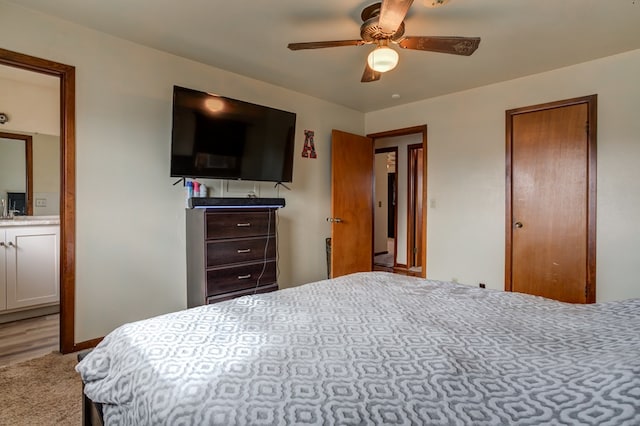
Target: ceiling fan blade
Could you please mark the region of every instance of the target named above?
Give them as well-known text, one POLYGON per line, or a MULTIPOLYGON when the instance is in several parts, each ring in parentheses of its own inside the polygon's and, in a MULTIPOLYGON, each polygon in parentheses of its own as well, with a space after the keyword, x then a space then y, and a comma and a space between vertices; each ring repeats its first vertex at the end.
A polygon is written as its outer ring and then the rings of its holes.
POLYGON ((409 9, 413 2, 413 0, 382 0, 379 20, 378 24, 382 31, 383 32, 392 35, 398 28, 403 21, 409 9))
POLYGON ((359 46, 365 44, 364 40, 358 39, 360 40, 350 40, 328 41, 313 42, 291 43, 287 46, 290 50, 294 50, 313 49, 334 47, 351 46, 359 46))
POLYGON ((381 76, 382 73, 375 71, 369 67, 368 63, 367 63, 361 79, 361 82, 370 82, 380 80, 381 76))
POLYGON ((469 56, 475 52, 479 45, 481 39, 478 37, 432 37, 426 36, 422 37, 418 36, 414 37, 406 37, 398 43, 403 48, 460 55, 469 56))

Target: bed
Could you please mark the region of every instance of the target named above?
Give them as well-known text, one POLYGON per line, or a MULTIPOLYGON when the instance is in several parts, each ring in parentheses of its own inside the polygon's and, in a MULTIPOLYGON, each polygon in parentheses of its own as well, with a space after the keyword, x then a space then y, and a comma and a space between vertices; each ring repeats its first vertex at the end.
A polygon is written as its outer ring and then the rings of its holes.
POLYGON ((359 425, 382 424, 423 425, 537 425, 541 424, 640 425, 640 299, 589 305, 573 305, 527 295, 478 288, 380 272, 354 274, 292 288, 194 308, 124 325, 112 332, 77 365, 87 398, 101 405, 106 425, 359 425))

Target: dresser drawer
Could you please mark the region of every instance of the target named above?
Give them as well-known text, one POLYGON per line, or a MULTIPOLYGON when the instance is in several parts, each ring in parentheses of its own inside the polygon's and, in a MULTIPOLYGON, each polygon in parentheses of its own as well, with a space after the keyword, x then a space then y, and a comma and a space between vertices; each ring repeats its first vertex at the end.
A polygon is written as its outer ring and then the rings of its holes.
POLYGON ((248 262, 275 259, 276 255, 276 243, 274 235, 269 237, 249 238, 230 240, 215 240, 207 242, 206 255, 206 266, 209 268, 229 264, 248 262))
POLYGON ((207 299, 207 304, 217 303, 223 301, 228 300, 247 295, 265 293, 278 290, 278 285, 275 283, 264 286, 261 286, 256 289, 253 288, 225 294, 209 297, 207 299))
POLYGON ((262 262, 208 270, 206 274, 207 297, 213 296, 245 289, 254 288, 261 273, 260 285, 264 285, 271 284, 276 282, 276 263, 274 259, 265 263, 262 262), (264 266, 264 273, 262 272, 264 266))
POLYGON ((275 213, 266 211, 260 211, 256 212, 219 212, 207 213, 205 226, 206 228, 206 240, 214 239, 235 238, 275 234, 275 213))

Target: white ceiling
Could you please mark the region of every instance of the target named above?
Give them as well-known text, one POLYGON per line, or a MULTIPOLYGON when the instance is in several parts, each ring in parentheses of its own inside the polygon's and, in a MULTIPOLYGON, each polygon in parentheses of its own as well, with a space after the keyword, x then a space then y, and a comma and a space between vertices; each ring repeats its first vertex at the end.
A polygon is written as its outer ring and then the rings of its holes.
POLYGON ((109 0, 12 0, 11 2, 148 46, 366 112, 541 72, 640 48, 640 0, 454 0, 441 8, 428 8, 422 0, 414 2, 405 21, 407 35, 476 36, 483 38, 478 49, 471 57, 417 51, 401 50, 399 66, 376 82, 360 83, 366 57, 372 46, 344 47, 290 52, 286 47, 289 42, 321 41, 359 38, 361 9, 376 1, 344 0, 253 0, 109 0), (391 94, 400 94, 400 99, 393 99, 391 94))

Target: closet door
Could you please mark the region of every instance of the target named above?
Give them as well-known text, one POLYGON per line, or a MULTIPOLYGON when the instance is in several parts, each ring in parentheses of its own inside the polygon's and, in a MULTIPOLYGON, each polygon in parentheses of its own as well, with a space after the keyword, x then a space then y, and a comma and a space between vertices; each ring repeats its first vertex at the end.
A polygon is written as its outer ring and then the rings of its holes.
POLYGON ((573 303, 592 303, 595 298, 595 157, 595 140, 590 137, 590 105, 588 100, 569 101, 567 105, 557 104, 516 111, 508 116, 509 134, 508 146, 509 182, 508 194, 507 289, 573 303))

